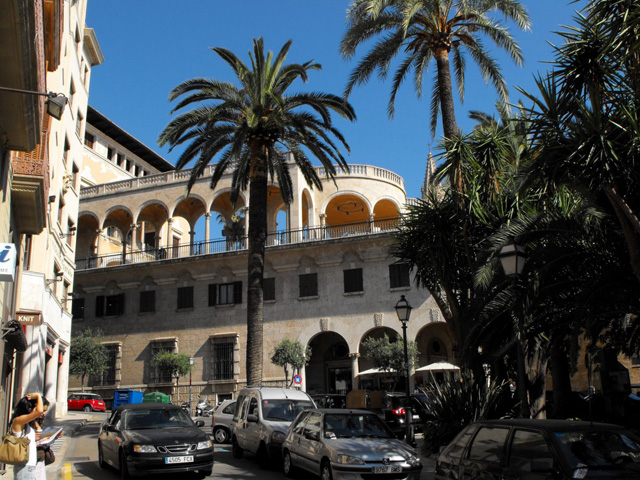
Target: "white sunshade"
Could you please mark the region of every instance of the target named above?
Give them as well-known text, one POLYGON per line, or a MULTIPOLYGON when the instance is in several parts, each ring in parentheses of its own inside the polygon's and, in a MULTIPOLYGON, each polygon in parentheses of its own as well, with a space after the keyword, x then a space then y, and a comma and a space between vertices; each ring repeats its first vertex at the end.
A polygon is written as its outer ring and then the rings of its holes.
POLYGON ((460 368, 448 362, 444 361, 439 361, 416 369, 415 372, 422 371, 456 371, 460 370, 460 368))
POLYGON ((365 375, 378 374, 391 373, 395 373, 395 370, 384 370, 377 368, 372 368, 367 370, 366 370, 357 374, 360 376, 365 375))

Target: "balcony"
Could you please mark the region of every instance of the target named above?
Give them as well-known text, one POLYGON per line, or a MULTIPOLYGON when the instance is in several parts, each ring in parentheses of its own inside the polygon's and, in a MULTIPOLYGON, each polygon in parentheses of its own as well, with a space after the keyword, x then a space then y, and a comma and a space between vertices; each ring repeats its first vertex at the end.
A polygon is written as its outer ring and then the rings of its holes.
POLYGON ((13 178, 11 186, 12 204, 18 232, 26 234, 39 234, 44 228, 46 224, 46 212, 49 187, 49 162, 48 155, 49 131, 43 129, 40 142, 35 149, 29 152, 12 152, 11 157, 13 173, 13 178))
MULTIPOLYGON (((133 264, 168 261, 173 259, 247 251, 247 235, 233 239, 220 239, 207 242, 198 242, 154 249, 128 251, 94 256, 82 259, 76 259, 76 271, 97 269, 127 264, 133 264)), ((368 236, 396 231, 400 223, 401 218, 394 218, 367 222, 310 228, 299 230, 287 230, 269 233, 267 239, 266 248, 272 248, 289 245, 309 244, 316 242, 336 241, 341 239, 368 236)))

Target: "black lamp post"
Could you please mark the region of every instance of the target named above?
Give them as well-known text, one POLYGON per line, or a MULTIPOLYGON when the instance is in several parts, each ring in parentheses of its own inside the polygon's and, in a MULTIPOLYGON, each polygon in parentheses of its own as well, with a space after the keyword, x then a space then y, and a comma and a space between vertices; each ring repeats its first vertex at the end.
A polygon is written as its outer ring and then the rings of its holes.
POLYGON ((405 363, 406 387, 405 412, 405 439, 406 443, 411 444, 413 443, 411 432, 412 432, 412 420, 410 396, 410 371, 407 341, 407 324, 410 318, 412 308, 403 294, 400 299, 395 306, 395 308, 398 318, 402 324, 404 347, 404 359, 405 363))
MULTIPOLYGON (((527 394, 522 332, 523 332, 523 316, 522 305, 518 301, 518 310, 515 312, 517 329, 516 334, 517 343, 518 383, 517 389, 519 393, 520 407, 520 416, 523 418, 530 418, 530 412, 527 394)), ((518 278, 522 273, 526 260, 526 254, 524 249, 520 246, 511 238, 507 244, 503 247, 498 255, 505 275, 515 283, 518 278)))

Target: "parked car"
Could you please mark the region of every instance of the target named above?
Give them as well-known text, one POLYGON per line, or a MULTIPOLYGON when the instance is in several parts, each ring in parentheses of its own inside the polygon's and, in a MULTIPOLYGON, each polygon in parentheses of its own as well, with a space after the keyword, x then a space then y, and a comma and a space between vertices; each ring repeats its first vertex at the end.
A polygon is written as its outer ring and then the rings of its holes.
POLYGON ((67 401, 68 405, 68 410, 82 410, 86 412, 97 411, 106 412, 106 406, 104 401, 100 395, 89 393, 77 393, 69 396, 67 401))
POLYGON ((476 422, 467 426, 442 452, 436 462, 435 479, 525 479, 529 480, 594 479, 610 478, 623 479, 640 478, 640 438, 635 433, 616 425, 579 421, 522 419, 518 420, 500 420, 476 422))
POLYGON ((281 460, 281 448, 288 428, 291 423, 300 412, 306 409, 316 407, 308 393, 299 390, 271 387, 248 387, 240 391, 237 401, 237 406, 232 422, 232 453, 235 458, 241 458, 245 450, 256 455, 260 464, 274 463, 281 460))
POLYGON ((193 422, 192 418, 177 405, 161 403, 124 404, 115 409, 108 420, 101 426, 98 441, 98 463, 101 468, 105 468, 109 465, 119 470, 121 478, 151 474, 197 472, 201 475, 208 476, 212 474, 214 459, 213 442, 206 433, 199 428, 205 425, 203 421, 193 422))
POLYGON ((225 400, 215 408, 214 412, 211 417, 212 433, 214 440, 218 443, 228 443, 231 437, 231 430, 233 417, 235 412, 236 400, 225 400))
POLYGON ((417 451, 398 439, 385 423, 375 413, 365 410, 335 409, 310 409, 299 414, 288 430, 282 447, 284 474, 289 477, 293 476, 295 470, 299 468, 320 476, 322 480, 335 480, 359 478, 388 478, 410 480, 419 480, 422 467, 417 451))
POLYGON ((346 408, 346 394, 313 394, 311 396, 315 403, 318 408, 346 408))

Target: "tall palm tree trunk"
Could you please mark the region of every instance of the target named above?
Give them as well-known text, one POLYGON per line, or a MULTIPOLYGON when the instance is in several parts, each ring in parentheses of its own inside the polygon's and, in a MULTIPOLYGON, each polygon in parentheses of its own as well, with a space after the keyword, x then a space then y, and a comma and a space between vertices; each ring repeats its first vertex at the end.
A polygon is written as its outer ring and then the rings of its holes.
POLYGON ((247 320, 246 376, 248 385, 261 385, 263 369, 263 283, 265 250, 267 231, 267 216, 266 212, 268 177, 266 151, 264 146, 251 146, 252 163, 251 170, 249 209, 248 260, 247 320))

